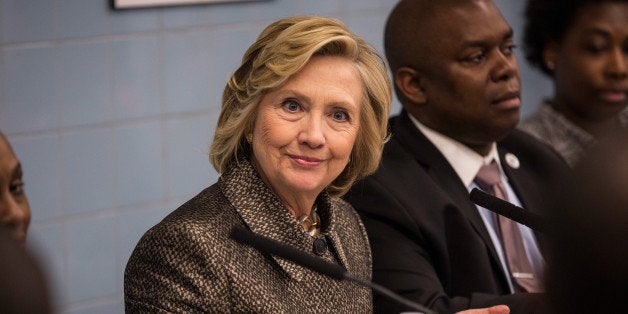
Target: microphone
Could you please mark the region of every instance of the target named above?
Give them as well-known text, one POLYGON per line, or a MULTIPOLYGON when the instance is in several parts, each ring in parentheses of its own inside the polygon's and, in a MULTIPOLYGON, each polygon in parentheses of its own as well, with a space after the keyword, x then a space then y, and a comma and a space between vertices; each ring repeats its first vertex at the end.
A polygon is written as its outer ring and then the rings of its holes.
POLYGON ((540 215, 529 212, 518 206, 512 204, 499 198, 484 192, 476 188, 474 188, 470 193, 470 198, 475 204, 483 207, 489 210, 526 226, 536 231, 547 234, 549 230, 546 220, 540 215))
POLYGON ((403 305, 418 311, 424 314, 437 314, 437 313, 419 304, 406 299, 386 288, 371 281, 358 278, 349 273, 341 266, 311 255, 292 246, 281 243, 269 238, 256 234, 251 231, 240 226, 236 226, 231 229, 230 237, 240 243, 252 247, 260 252, 272 254, 290 261, 314 271, 328 276, 338 280, 347 280, 372 289, 377 292, 390 298, 403 305))

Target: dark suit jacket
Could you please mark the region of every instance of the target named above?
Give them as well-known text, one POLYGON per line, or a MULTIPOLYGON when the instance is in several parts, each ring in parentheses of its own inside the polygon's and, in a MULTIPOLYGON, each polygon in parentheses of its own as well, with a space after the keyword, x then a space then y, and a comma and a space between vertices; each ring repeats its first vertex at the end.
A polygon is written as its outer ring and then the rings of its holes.
MULTIPOLYGON (((359 212, 367 229, 373 256, 374 281, 388 287, 404 296, 442 312, 449 312, 498 304, 510 305, 512 313, 534 313, 544 296, 540 294, 510 294, 505 275, 486 228, 476 207, 469 199, 467 189, 441 153, 415 126, 404 111, 390 120, 392 137, 385 147, 382 163, 376 173, 355 185, 346 198, 359 212)), ((550 182, 556 177, 569 174, 567 166, 553 150, 520 131, 514 131, 497 145, 502 164, 511 185, 525 208, 541 215, 546 207, 550 182), (509 152, 518 157, 521 166, 517 169, 509 167, 503 156, 509 152)), ((375 296, 375 312, 397 313, 401 309, 386 299, 375 296)))

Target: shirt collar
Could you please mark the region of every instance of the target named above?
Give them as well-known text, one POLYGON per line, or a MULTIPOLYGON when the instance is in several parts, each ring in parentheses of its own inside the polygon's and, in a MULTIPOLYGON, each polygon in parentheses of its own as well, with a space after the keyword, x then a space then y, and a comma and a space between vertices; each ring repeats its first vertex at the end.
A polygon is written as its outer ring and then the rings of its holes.
POLYGON ((411 120, 414 124, 436 147, 444 156, 466 187, 470 186, 481 167, 495 160, 502 174, 503 172, 495 142, 492 143, 490 151, 486 156, 482 156, 465 145, 426 126, 421 123, 409 113, 408 114, 411 120))

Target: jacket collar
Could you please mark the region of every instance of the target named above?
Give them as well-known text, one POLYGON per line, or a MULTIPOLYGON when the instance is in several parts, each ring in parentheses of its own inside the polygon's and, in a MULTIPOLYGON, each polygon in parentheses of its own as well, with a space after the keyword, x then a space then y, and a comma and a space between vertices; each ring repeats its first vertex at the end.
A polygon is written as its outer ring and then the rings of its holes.
MULTIPOLYGON (((305 252, 311 252, 315 238, 308 234, 294 216, 290 213, 258 175, 255 169, 248 160, 240 159, 222 175, 219 180, 221 189, 223 193, 239 214, 248 228, 255 233, 294 247, 305 252)), ((327 191, 322 191, 317 200, 318 211, 321 219, 322 229, 321 235, 325 236, 329 239, 328 243, 337 253, 342 264, 347 265, 346 255, 341 245, 340 239, 335 229, 337 225, 337 203, 332 201, 327 191)), ((299 281, 304 277, 305 268, 276 256, 271 256, 290 276, 299 281)))
POLYGON ((462 214, 469 220, 475 231, 479 234, 486 246, 496 265, 500 265, 498 255, 492 243, 490 236, 478 211, 476 206, 471 202, 467 188, 461 180, 457 173, 447 161, 445 157, 436 147, 413 123, 404 109, 393 123, 393 136, 396 137, 402 147, 405 147, 421 166, 428 175, 436 184, 443 193, 439 193, 447 197, 446 202, 459 209, 462 214))

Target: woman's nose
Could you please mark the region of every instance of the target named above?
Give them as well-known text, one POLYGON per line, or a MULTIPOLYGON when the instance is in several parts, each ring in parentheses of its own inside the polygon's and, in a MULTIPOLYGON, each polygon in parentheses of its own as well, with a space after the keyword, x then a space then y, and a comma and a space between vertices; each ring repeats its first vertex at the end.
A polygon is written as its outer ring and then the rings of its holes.
POLYGON ((307 145, 311 148, 317 148, 321 146, 325 143, 324 128, 324 119, 319 117, 313 116, 309 116, 304 122, 300 131, 298 141, 302 144, 307 145))
POLYGON ((622 49, 619 46, 618 49, 614 49, 610 57, 606 70, 606 75, 612 79, 621 80, 625 80, 628 76, 628 54, 622 49))

